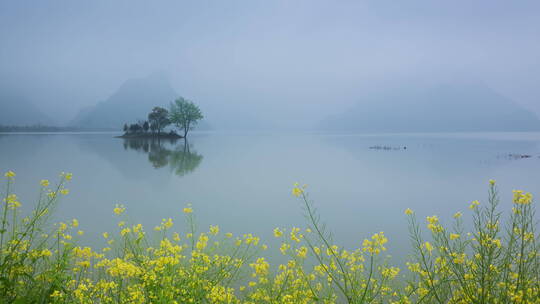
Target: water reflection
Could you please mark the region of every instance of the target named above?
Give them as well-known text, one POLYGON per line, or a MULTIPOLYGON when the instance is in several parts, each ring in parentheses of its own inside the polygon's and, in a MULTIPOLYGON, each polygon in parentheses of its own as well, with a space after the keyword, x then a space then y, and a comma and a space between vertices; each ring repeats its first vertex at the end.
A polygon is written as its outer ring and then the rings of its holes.
POLYGON ((293 227, 305 222, 300 208, 288 190, 295 181, 306 182, 321 216, 335 236, 336 243, 351 248, 375 232, 384 231, 390 240, 389 253, 400 259, 409 249, 409 241, 403 230, 408 224, 403 212, 407 208, 414 209, 420 219, 436 214, 449 221, 456 211, 465 211, 472 200, 483 200, 486 196, 487 181, 494 178, 500 186, 501 210, 512 209, 512 189, 522 189, 540 194, 540 134, 489 134, 472 138, 443 136, 439 134, 379 136, 303 135, 252 135, 215 133, 193 136, 189 146, 182 141, 125 140, 114 138, 114 134, 13 134, 0 137, 0 173, 11 169, 17 173, 16 190, 25 208, 30 207, 39 193, 39 179, 46 178, 53 180, 59 171, 73 172, 75 176, 69 187, 71 191, 55 214, 60 221, 80 217, 86 236, 102 246, 101 232, 117 229, 111 210, 117 202, 126 204, 133 220, 151 228, 166 215, 178 214, 186 202, 192 202, 197 210, 201 227, 218 224, 223 229, 237 234, 254 233, 268 240, 271 247, 279 248, 279 241, 272 243, 272 230, 276 227, 293 227), (368 148, 376 145, 394 147, 407 146, 407 150, 376 150, 368 148), (510 160, 502 157, 509 154, 531 155, 533 157, 510 160))
POLYGON ((192 146, 187 140, 165 139, 132 139, 124 139, 123 145, 125 150, 133 150, 147 154, 148 154, 148 160, 156 170, 157 169, 169 166, 170 170, 180 177, 193 172, 200 164, 202 162, 203 156, 195 151, 192 146))

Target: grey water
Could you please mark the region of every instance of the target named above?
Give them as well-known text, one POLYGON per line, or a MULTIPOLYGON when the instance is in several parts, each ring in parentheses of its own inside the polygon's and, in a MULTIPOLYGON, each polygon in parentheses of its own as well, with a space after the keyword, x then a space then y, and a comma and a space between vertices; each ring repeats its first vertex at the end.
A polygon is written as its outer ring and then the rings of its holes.
POLYGON ((35 134, 0 134, 0 171, 14 170, 17 175, 13 190, 21 199, 24 210, 29 211, 39 194, 39 180, 46 179, 57 181, 60 171, 73 172, 73 179, 67 186, 71 192, 61 200, 55 214, 55 220, 78 219, 85 234, 79 242, 96 246, 105 246, 101 233, 118 231, 116 224, 119 219, 112 211, 116 203, 127 206, 127 215, 133 223, 142 223, 148 232, 164 218, 174 218, 174 230, 186 232, 182 210, 188 203, 192 204, 199 227, 205 231, 210 224, 219 225, 222 232, 257 234, 270 247, 267 255, 279 254, 279 242, 272 235, 273 228, 306 227, 301 202, 290 193, 295 182, 308 185, 307 190, 323 221, 332 233, 336 243, 350 249, 360 247, 363 239, 383 230, 389 239, 388 253, 401 259, 409 252, 407 221, 404 210, 411 207, 420 219, 437 213, 443 222, 450 223, 453 213, 460 211, 469 216, 468 204, 475 199, 485 204, 489 179, 495 179, 500 191, 502 211, 511 209, 512 189, 521 189, 540 195, 540 133, 387 134, 377 135, 327 134, 262 134, 209 132, 191 134, 188 142, 129 140, 117 138, 111 133, 35 134))

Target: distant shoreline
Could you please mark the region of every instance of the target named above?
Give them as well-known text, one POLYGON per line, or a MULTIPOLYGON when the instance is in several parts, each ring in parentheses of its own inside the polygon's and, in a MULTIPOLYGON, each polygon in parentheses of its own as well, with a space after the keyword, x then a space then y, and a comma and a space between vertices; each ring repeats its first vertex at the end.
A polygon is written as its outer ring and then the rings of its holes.
POLYGON ((0 125, 0 133, 26 133, 30 132, 35 133, 40 133, 63 132, 110 132, 117 131, 116 129, 108 128, 93 128, 71 127, 44 126, 43 125, 25 126, 10 126, 0 125))

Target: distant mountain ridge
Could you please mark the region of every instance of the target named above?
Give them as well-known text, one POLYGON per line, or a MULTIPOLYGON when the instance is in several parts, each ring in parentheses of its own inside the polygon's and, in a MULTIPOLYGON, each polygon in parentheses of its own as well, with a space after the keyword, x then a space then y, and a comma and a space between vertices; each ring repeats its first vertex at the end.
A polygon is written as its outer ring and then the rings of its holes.
POLYGON ((54 125, 53 120, 38 109, 36 105, 23 94, 13 88, 5 86, 0 86, 0 125, 7 126, 19 126, 42 125, 54 125))
POLYGON ((540 120, 536 115, 484 85, 478 84, 455 84, 420 88, 416 87, 405 87, 389 90, 381 90, 365 95, 357 105, 343 113, 329 117, 320 123, 319 129, 328 131, 375 132, 446 132, 517 131, 540 131, 540 120))
POLYGON ((119 89, 106 100, 94 106, 81 110, 77 116, 68 125, 75 126, 93 128, 111 128, 120 130, 125 123, 132 123, 138 120, 146 120, 149 112, 156 106, 161 106, 167 108, 172 101, 179 96, 171 86, 166 77, 161 75, 152 75, 145 78, 131 79, 122 84, 119 89))

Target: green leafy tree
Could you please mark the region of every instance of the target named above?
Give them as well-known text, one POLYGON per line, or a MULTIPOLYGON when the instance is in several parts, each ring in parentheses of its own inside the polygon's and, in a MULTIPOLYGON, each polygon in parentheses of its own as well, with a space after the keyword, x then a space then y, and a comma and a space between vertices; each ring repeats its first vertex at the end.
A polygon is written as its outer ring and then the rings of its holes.
POLYGON ((130 132, 132 133, 136 133, 140 132, 141 128, 142 129, 140 125, 138 124, 131 124, 129 128, 130 132))
POLYGON ((192 102, 184 98, 181 97, 172 102, 170 108, 169 120, 180 130, 184 132, 184 137, 187 137, 188 132, 193 129, 196 125, 203 117, 202 113, 198 106, 192 102))
POLYGON ((150 129, 151 133, 156 133, 157 129, 156 125, 153 123, 150 124, 150 129))
POLYGON ((162 130, 167 126, 171 124, 171 122, 169 119, 169 113, 166 108, 158 107, 154 107, 152 111, 148 116, 148 120, 150 123, 152 130, 156 130, 159 136, 162 130))

